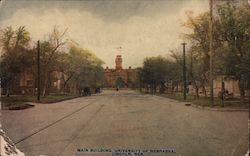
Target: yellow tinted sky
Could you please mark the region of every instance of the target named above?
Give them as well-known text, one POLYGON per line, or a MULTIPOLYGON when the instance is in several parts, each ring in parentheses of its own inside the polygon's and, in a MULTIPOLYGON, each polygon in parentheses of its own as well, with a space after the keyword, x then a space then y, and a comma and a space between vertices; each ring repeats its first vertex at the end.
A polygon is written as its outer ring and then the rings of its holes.
POLYGON ((122 47, 121 53, 124 59, 123 64, 124 67, 132 66, 133 67, 140 66, 144 58, 148 56, 167 55, 170 49, 177 48, 181 50, 182 34, 185 30, 180 24, 186 20, 185 11, 190 10, 196 13, 200 13, 208 10, 208 0, 97 0, 69 1, 63 0, 57 1, 39 0, 5 0, 2 4, 0 11, 0 26, 3 28, 10 25, 14 27, 25 25, 27 29, 31 34, 33 41, 45 39, 43 37, 52 30, 54 25, 58 25, 61 30, 68 28, 67 37, 79 43, 81 47, 86 48, 92 51, 100 58, 106 62, 105 66, 114 67, 114 61, 115 55, 119 53, 117 47, 122 47))

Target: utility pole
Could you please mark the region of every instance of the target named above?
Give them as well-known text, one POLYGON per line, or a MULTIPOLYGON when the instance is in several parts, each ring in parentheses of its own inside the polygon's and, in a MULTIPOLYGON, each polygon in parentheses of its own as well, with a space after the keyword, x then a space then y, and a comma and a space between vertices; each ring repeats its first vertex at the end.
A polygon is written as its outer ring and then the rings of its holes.
MULTIPOLYGON (((248 91, 249 89, 248 94, 248 151, 250 151, 250 73, 248 73, 248 91)), ((250 2, 249 0, 249 4, 250 6, 250 2)))
POLYGON ((186 99, 186 64, 185 51, 185 47, 186 43, 182 43, 183 47, 183 95, 185 101, 186 99))
POLYGON ((40 42, 38 39, 37 44, 37 101, 40 102, 40 42))
POLYGON ((209 75, 210 81, 210 106, 213 106, 214 104, 214 99, 213 84, 213 0, 210 0, 209 2, 210 10, 210 14, 209 29, 209 42, 210 58, 210 66, 209 64, 210 70, 210 77, 209 75))
MULTIPOLYGON (((193 53, 192 50, 190 51, 190 75, 191 75, 191 77, 192 77, 193 74, 193 53)), ((192 78, 191 78, 192 79, 192 78)))
MULTIPOLYGON (((250 74, 248 71, 248 151, 246 155, 248 154, 249 156, 250 148, 250 74)), ((249 8, 250 6, 250 0, 248 0, 249 8)), ((248 22, 248 23, 250 27, 250 22, 248 22)))

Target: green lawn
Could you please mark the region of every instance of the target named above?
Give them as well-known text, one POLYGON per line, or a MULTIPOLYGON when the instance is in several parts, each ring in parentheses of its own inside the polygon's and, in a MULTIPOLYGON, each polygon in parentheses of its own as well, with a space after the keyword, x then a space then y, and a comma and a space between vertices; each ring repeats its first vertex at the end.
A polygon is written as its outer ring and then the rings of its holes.
MULTIPOLYGON (((7 109, 15 107, 23 107, 28 104, 26 103, 28 102, 32 102, 37 103, 38 101, 36 96, 18 95, 13 95, 9 97, 1 97, 1 101, 2 107, 3 109, 7 109)), ((77 97, 79 96, 73 95, 47 95, 49 96, 41 97, 40 99, 40 103, 53 103, 62 101, 72 99, 77 97)))
MULTIPOLYGON (((186 99, 186 102, 192 102, 194 104, 199 105, 205 107, 209 107, 210 105, 210 98, 208 97, 201 96, 198 98, 197 98, 193 95, 187 95, 186 99)), ((245 102, 243 104, 239 101, 241 100, 237 98, 229 98, 231 99, 226 99, 224 102, 224 106, 227 107, 233 107, 248 108, 248 102, 246 99, 245 102)), ((180 101, 185 101, 183 98, 183 94, 182 93, 166 94, 168 93, 161 94, 157 93, 156 95, 169 98, 180 101)), ((221 107, 221 101, 218 97, 214 97, 214 107, 221 107)))

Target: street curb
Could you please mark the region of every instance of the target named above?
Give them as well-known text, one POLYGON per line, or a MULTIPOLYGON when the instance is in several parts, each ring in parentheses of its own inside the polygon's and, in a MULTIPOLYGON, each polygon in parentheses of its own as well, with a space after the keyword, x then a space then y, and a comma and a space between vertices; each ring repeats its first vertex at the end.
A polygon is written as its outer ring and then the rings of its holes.
POLYGON ((242 112, 247 112, 250 110, 248 109, 239 109, 225 108, 213 108, 201 106, 191 103, 191 107, 200 109, 205 110, 213 111, 226 112, 237 112, 235 111, 242 112))

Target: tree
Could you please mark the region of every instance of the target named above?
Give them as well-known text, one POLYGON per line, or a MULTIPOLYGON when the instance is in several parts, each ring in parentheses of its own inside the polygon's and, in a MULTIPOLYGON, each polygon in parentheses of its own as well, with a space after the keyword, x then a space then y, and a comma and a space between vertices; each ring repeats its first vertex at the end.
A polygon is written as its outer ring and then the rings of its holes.
MULTIPOLYGON (((217 6, 217 13, 213 23, 214 27, 213 35, 214 37, 214 42, 213 44, 215 52, 214 55, 214 68, 215 74, 220 75, 226 75, 232 77, 232 76, 239 81, 239 85, 241 94, 241 99, 244 100, 244 92, 247 78, 249 74, 249 51, 250 45, 249 34, 249 30, 250 10, 248 5, 244 4, 240 5, 236 5, 233 3, 222 3, 217 6)), ((193 67, 197 67, 192 72, 197 72, 200 78, 193 75, 193 73, 190 75, 195 79, 201 83, 205 92, 205 84, 207 83, 208 75, 208 66, 210 57, 208 51, 209 53, 208 44, 209 46, 208 34, 208 30, 209 15, 207 12, 199 15, 195 17, 193 17, 191 12, 187 13, 188 21, 183 25, 193 30, 193 32, 185 35, 192 45, 190 49, 192 53, 194 61, 193 63, 198 63, 193 67)))
MULTIPOLYGON (((206 89, 205 87, 208 82, 209 78, 209 62, 210 58, 209 51, 209 13, 207 12, 201 14, 195 17, 194 18, 192 12, 187 12, 187 16, 188 18, 187 22, 183 24, 186 27, 192 30, 192 33, 186 34, 185 35, 185 36, 189 41, 191 43, 191 47, 190 49, 194 57, 191 57, 196 60, 197 64, 195 65, 199 65, 198 70, 199 68, 199 75, 198 81, 201 82, 202 89, 206 97, 207 95, 206 89)), ((221 42, 218 42, 219 38, 219 32, 218 21, 214 19, 213 27, 214 31, 213 32, 214 39, 213 46, 215 50, 215 51, 221 46, 221 42)), ((195 78, 193 74, 194 73, 188 73, 192 75, 191 76, 193 83, 195 83, 195 78)), ((215 60, 217 56, 215 52, 214 56, 215 60)), ((196 88, 196 93, 198 96, 197 91, 197 85, 196 88)))
POLYGON ((164 91, 165 86, 164 85, 166 81, 168 74, 168 72, 171 70, 168 68, 170 64, 170 61, 163 57, 159 56, 158 57, 154 57, 146 58, 143 63, 143 66, 140 72, 139 73, 140 81, 146 86, 150 85, 151 93, 155 93, 158 86, 160 86, 162 92, 163 91, 164 91))
MULTIPOLYGON (((63 73, 64 80, 64 92, 69 91, 69 88, 73 88, 73 91, 78 93, 82 90, 84 86, 96 87, 100 87, 103 83, 104 80, 103 61, 98 58, 90 51, 86 49, 82 49, 77 45, 72 44, 72 45, 65 46, 69 41, 65 37, 67 30, 61 31, 55 26, 51 34, 49 34, 47 39, 41 42, 40 47, 40 65, 42 72, 40 76, 41 81, 42 95, 44 96, 49 94, 52 84, 56 78, 55 73, 63 73)), ((1 47, 3 51, 1 58, 0 66, 1 68, 0 73, 2 85, 4 87, 7 89, 7 96, 9 93, 11 86, 17 87, 15 81, 20 81, 20 77, 17 77, 26 70, 30 70, 33 72, 34 82, 37 77, 37 64, 36 60, 37 56, 37 47, 30 47, 30 38, 29 33, 23 25, 16 30, 13 30, 12 27, 8 27, 2 30, 0 34, 1 47)))
POLYGON ((63 52, 62 47, 67 43, 67 39, 65 39, 65 35, 67 31, 67 29, 63 30, 65 31, 61 31, 57 28, 59 27, 54 26, 53 30, 51 34, 49 34, 48 39, 42 42, 41 43, 41 70, 43 71, 41 75, 42 97, 43 96, 50 93, 49 92, 51 84, 52 76, 53 71, 57 71, 58 69, 58 59, 63 52))
POLYGON ((220 66, 218 66, 218 71, 223 74, 234 77, 235 79, 239 80, 239 84, 241 99, 242 103, 244 101, 246 85, 250 74, 249 70, 250 54, 250 25, 249 23, 250 19, 250 9, 249 5, 245 4, 238 6, 228 3, 227 4, 219 6, 218 11, 220 31, 220 38, 223 45, 221 49, 220 66))
POLYGON ((3 85, 6 89, 6 95, 9 96, 10 92, 11 85, 15 80, 20 72, 28 65, 32 64, 32 53, 33 51, 29 49, 30 34, 29 33, 25 28, 24 26, 20 26, 17 30, 13 30, 13 28, 12 27, 8 27, 2 30, 1 29, 0 41, 0 45, 2 49, 3 53, 1 56, 1 63, 0 61, 1 67, 1 72, 0 72, 3 85))
POLYGON ((69 53, 65 53, 61 56, 61 60, 59 64, 61 64, 61 66, 60 70, 64 73, 65 77, 64 86, 64 91, 65 91, 67 87, 72 89, 74 93, 81 93, 81 90, 86 86, 95 88, 96 87, 101 87, 104 81, 104 77, 103 66, 102 68, 103 61, 96 57, 93 53, 86 49, 83 49, 78 46, 74 45, 70 47, 69 53))

